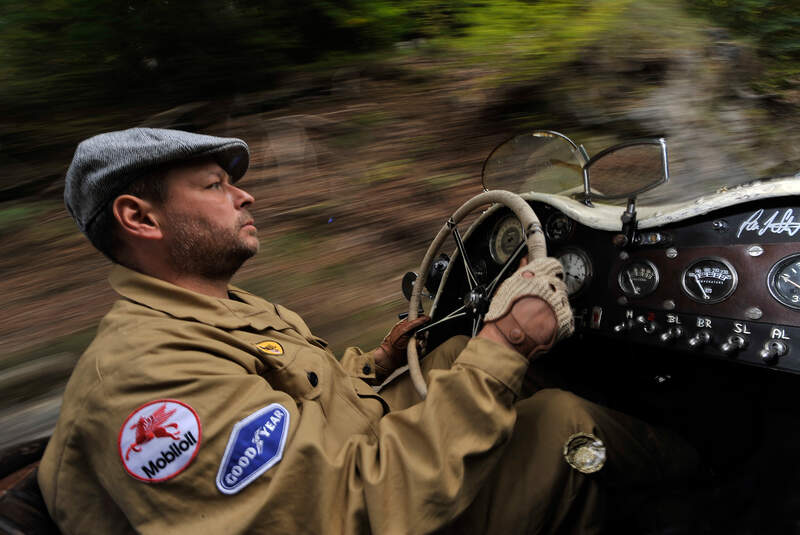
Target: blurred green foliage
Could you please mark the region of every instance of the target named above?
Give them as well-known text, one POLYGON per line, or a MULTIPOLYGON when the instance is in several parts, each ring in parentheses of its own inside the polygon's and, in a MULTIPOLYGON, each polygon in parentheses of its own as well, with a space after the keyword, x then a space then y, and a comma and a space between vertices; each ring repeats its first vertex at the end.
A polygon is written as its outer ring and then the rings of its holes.
MULTIPOLYGON (((678 46, 666 38, 672 19, 682 16, 686 8, 751 40, 762 57, 773 58, 762 80, 753 80, 751 86, 764 92, 795 87, 800 73, 800 4, 793 0, 672 0, 663 3, 670 17, 662 30, 636 36, 637 27, 652 28, 652 20, 633 20, 629 14, 657 4, 639 0, 306 0, 299 2, 288 0, 124 0, 118 3, 101 0, 5 0, 0 15, 0 148, 0 161, 15 161, 21 165, 45 161, 59 149, 56 160, 62 161, 75 142, 91 132, 127 123, 177 105, 267 89, 283 84, 285 75, 307 70, 330 75, 338 66, 362 66, 409 54, 445 56, 456 68, 480 65, 479 77, 494 87, 550 77, 565 85, 574 80, 563 68, 591 52, 593 46, 619 41, 621 47, 629 47, 627 39, 659 46, 678 46)), ((357 129, 338 140, 343 147, 359 146, 362 133, 357 129)), ((429 65, 431 79, 441 75, 441 62, 429 65)), ((413 71, 424 82, 425 62, 421 60, 413 71)), ((42 187, 36 185, 12 195, 18 198, 42 187)), ((18 178, 23 186, 38 174, 18 178)))
POLYGON ((359 53, 383 48, 405 39, 455 34, 463 25, 460 14, 471 4, 463 0, 364 1, 360 0, 295 2, 290 0, 171 1, 161 0, 130 0, 110 3, 103 0, 6 0, 0 19, 0 93, 3 103, 22 102, 28 105, 98 104, 142 101, 158 96, 174 102, 269 86, 280 71, 336 53, 359 53))
MULTIPOLYGON (((272 85, 281 73, 311 62, 383 50, 403 50, 403 42, 416 47, 421 42, 476 54, 546 68, 568 61, 593 37, 613 26, 615 20, 633 0, 552 0, 547 2, 528 0, 480 1, 458 0, 308 0, 301 2, 286 0, 171 1, 163 0, 128 0, 114 3, 100 0, 6 0, 0 18, 0 101, 8 107, 29 106, 80 106, 144 102, 159 97, 165 105, 272 85)), ((710 16, 713 20, 752 37, 766 55, 800 60, 800 8, 794 0, 685 0, 690 6, 710 16)))
POLYGON ((478 9, 472 9, 463 17, 469 29, 461 38, 450 40, 454 49, 467 51, 480 59, 487 59, 498 68, 508 72, 503 78, 521 79, 529 78, 557 68, 569 61, 574 60, 583 48, 612 27, 620 15, 634 0, 595 0, 590 2, 571 0, 553 0, 545 2, 521 1, 487 2, 478 9))
POLYGON ((758 54, 767 60, 764 72, 760 79, 752 80, 753 87, 763 92, 773 92, 796 87, 800 78, 800 3, 795 0, 686 0, 695 12, 701 13, 715 23, 731 29, 738 35, 752 40, 755 44, 758 54))
POLYGON ((748 36, 756 41, 762 54, 779 59, 800 60, 800 4, 795 0, 687 0, 688 4, 706 14, 716 23, 731 28, 740 34, 748 36))

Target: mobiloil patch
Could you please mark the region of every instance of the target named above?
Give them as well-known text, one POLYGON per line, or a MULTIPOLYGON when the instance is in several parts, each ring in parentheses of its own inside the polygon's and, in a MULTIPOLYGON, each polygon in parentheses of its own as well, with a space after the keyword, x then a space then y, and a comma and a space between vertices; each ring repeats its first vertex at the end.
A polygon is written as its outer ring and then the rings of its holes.
POLYGON ((191 406, 181 401, 170 399, 160 399, 145 404, 136 409, 127 417, 120 430, 118 438, 118 447, 121 460, 126 472, 136 479, 152 483, 164 481, 174 477, 187 468, 198 453, 201 436, 201 427, 199 418, 191 406))
POLYGON ((223 493, 229 495, 237 493, 281 460, 288 433, 290 414, 281 404, 271 404, 246 417, 234 425, 216 479, 217 488, 223 493))

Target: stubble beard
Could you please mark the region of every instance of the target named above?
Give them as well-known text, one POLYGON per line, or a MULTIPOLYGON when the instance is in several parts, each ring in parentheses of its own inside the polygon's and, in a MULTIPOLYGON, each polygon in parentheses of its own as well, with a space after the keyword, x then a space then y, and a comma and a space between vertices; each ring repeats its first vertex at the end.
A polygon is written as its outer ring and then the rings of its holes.
POLYGON ((258 252, 258 246, 249 245, 239 234, 242 226, 251 216, 244 211, 234 229, 220 227, 203 218, 188 214, 169 214, 167 218, 170 238, 169 260, 173 268, 180 274, 197 276, 216 281, 229 281, 244 262, 258 252))

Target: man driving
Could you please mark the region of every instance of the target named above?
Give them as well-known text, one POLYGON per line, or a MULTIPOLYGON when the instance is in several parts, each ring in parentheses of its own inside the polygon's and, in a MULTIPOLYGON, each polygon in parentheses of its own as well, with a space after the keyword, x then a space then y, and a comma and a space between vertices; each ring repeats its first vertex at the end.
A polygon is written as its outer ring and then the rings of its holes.
POLYGON ((79 144, 66 176, 65 199, 69 212, 92 243, 115 263, 109 281, 120 298, 101 322, 95 339, 80 359, 67 386, 59 421, 40 466, 39 483, 50 513, 64 533, 553 533, 601 533, 607 485, 659 484, 691 471, 694 452, 680 441, 631 418, 603 408, 561 390, 543 390, 521 400, 521 384, 530 363, 573 330, 572 318, 558 261, 543 257, 524 265, 498 288, 478 336, 452 338, 422 360, 429 395, 421 401, 404 373, 378 390, 374 388, 404 364, 409 335, 428 318, 397 324, 379 347, 369 353, 349 347, 339 360, 295 313, 229 284, 233 275, 260 247, 250 208, 255 199, 237 185, 249 166, 248 146, 241 140, 159 129, 136 128, 95 136, 79 144))

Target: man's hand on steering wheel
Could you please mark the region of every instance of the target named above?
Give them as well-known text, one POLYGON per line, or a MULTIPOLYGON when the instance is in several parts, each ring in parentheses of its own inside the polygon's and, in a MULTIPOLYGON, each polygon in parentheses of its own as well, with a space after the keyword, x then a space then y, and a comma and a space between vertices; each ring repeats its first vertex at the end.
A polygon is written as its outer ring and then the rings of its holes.
POLYGON ((400 321, 392 328, 378 348, 374 350, 373 354, 379 378, 380 377, 385 377, 392 373, 394 370, 407 363, 407 348, 410 338, 414 331, 426 323, 430 320, 429 316, 424 315, 410 321, 406 319, 400 321))
POLYGON ((527 259, 520 262, 520 268, 501 284, 493 298, 488 312, 485 317, 484 325, 478 336, 490 339, 508 346, 530 359, 548 350, 555 342, 571 335, 574 330, 574 323, 563 278, 563 268, 557 259, 545 257, 528 262, 527 259))

